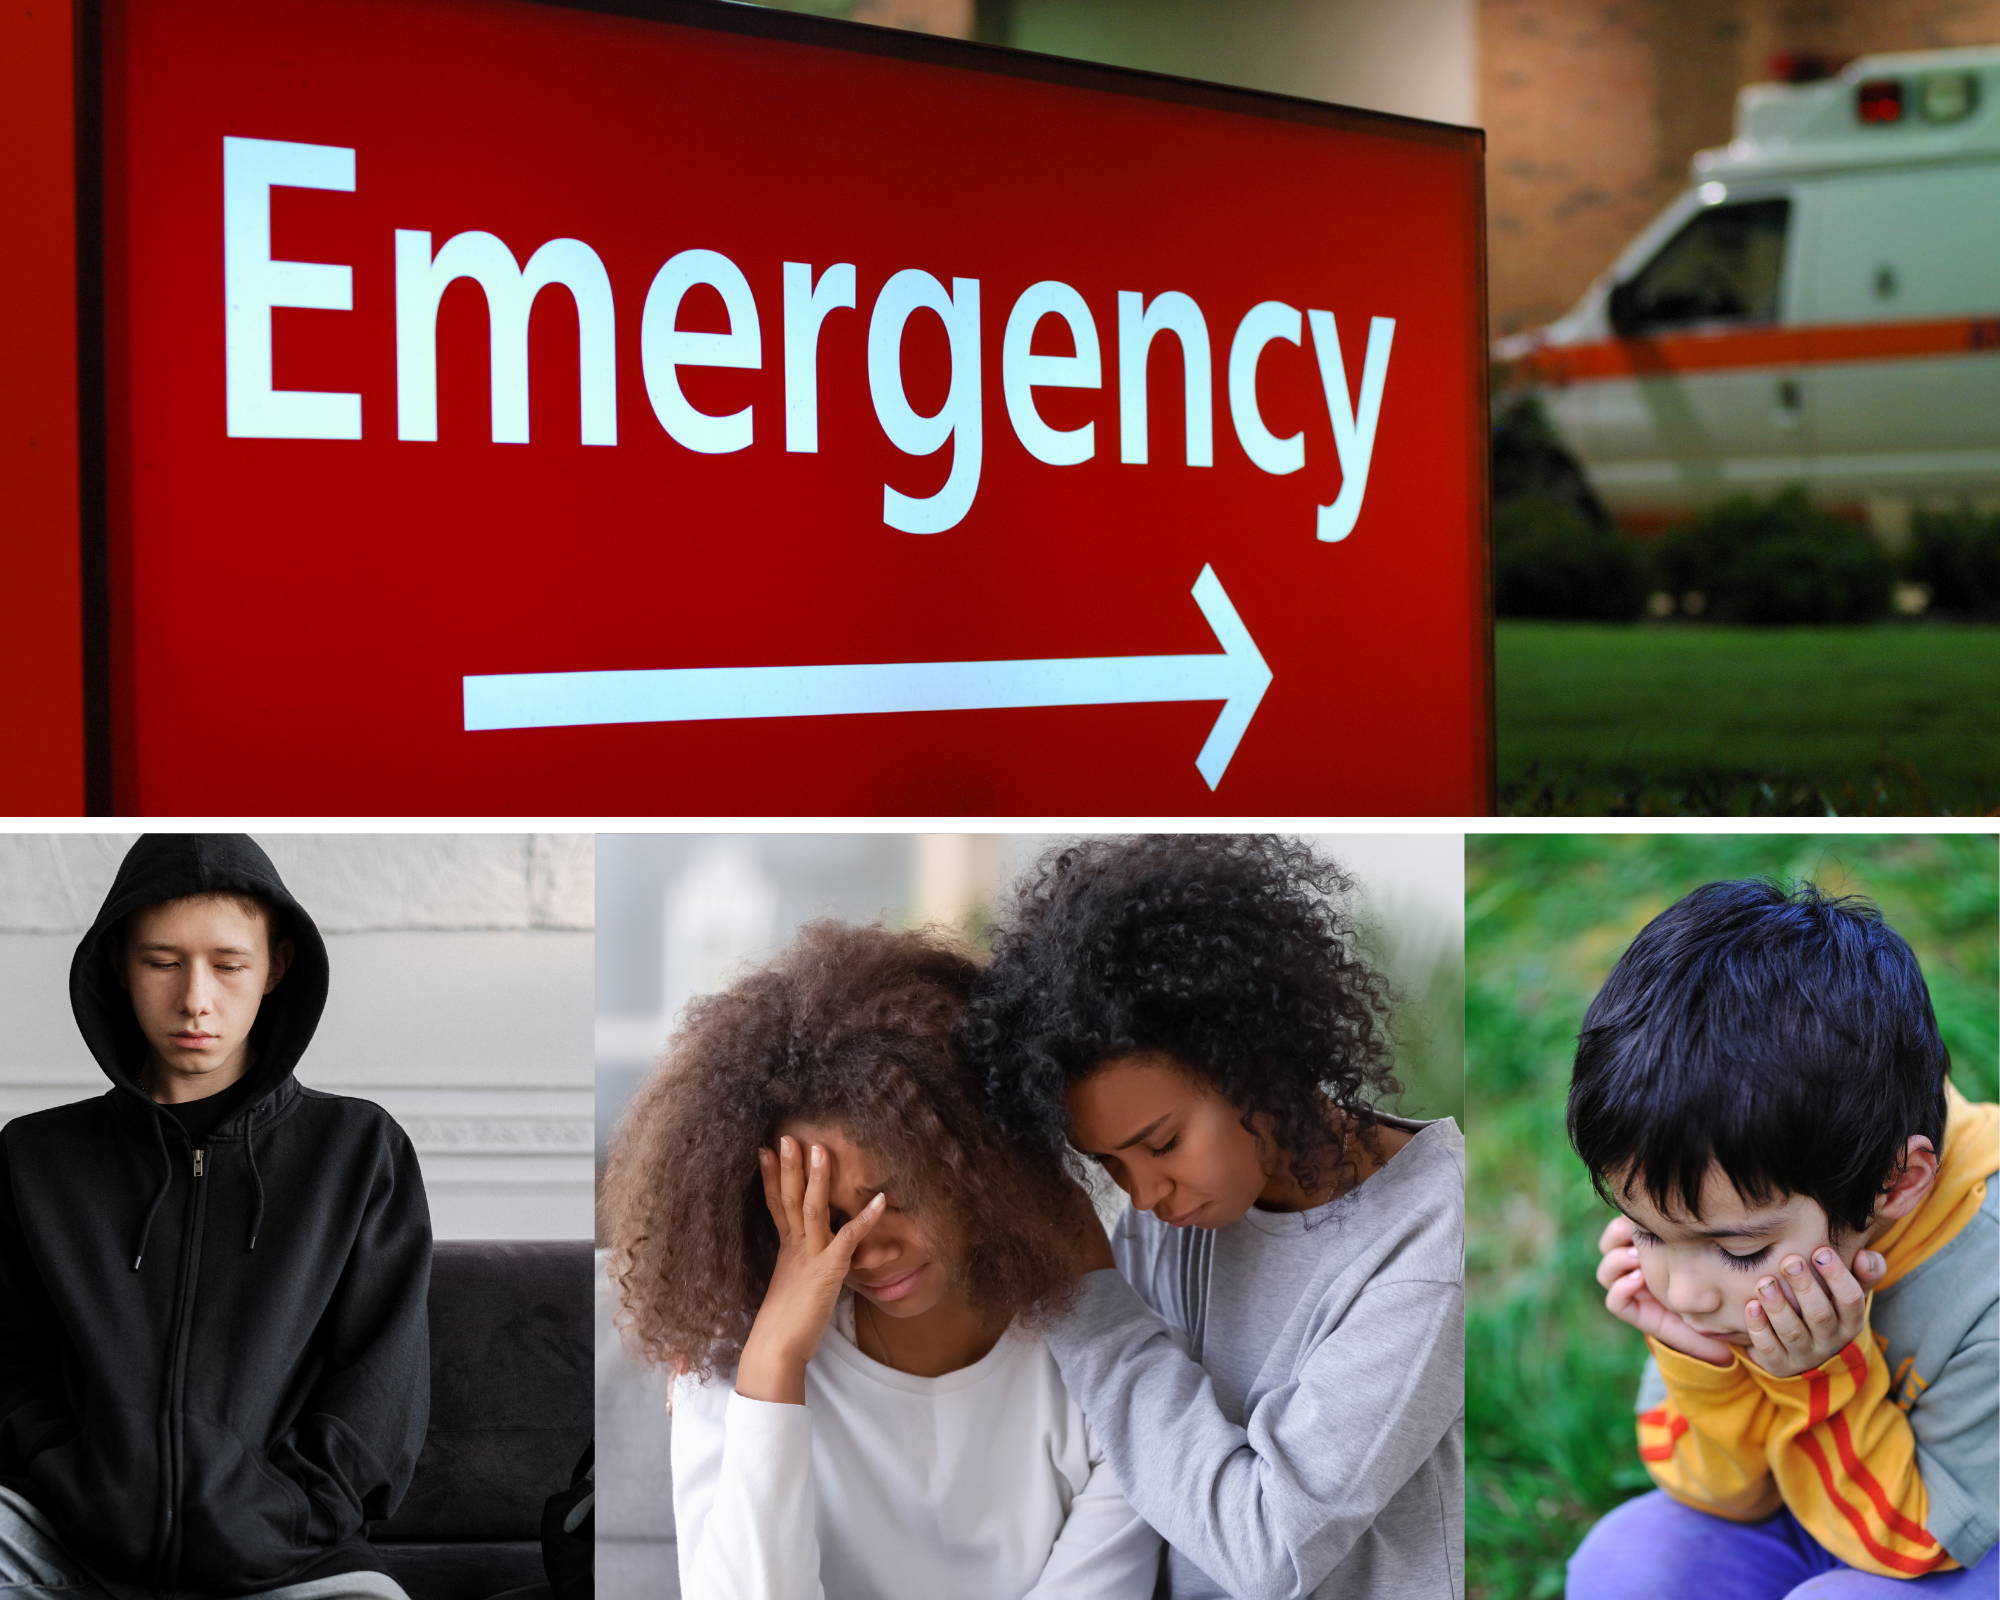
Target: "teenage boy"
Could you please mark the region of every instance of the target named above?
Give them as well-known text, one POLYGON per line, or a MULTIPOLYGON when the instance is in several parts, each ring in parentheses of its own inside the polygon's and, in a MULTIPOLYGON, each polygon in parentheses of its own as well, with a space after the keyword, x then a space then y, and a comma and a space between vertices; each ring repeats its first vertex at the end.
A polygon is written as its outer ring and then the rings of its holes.
POLYGON ((1583 1019, 1568 1107, 1569 1132, 1600 1193, 1622 1213, 1604 1232, 1599 1273, 1611 1312, 1646 1333, 1651 1355, 1638 1399, 1638 1452, 1660 1487, 1598 1522, 1568 1567, 1571 1600, 1878 1596, 1917 1589, 1934 1600, 2000 1593, 2000 1222, 1991 1177, 2000 1167, 2000 1107, 1968 1104, 1947 1081, 1949 1062, 1915 955, 1869 903, 1763 882, 1721 882, 1700 888, 1648 924, 1619 961, 1583 1019))
POLYGON ((292 1074, 316 1027, 329 988, 326 946, 263 852, 244 836, 152 835, 133 846, 70 968, 71 1003, 83 1038, 113 1086, 101 1097, 14 1119, 0 1129, 0 1593, 69 1600, 136 1600, 140 1595, 282 1595, 292 1600, 403 1596, 375 1559, 363 1525, 392 1511, 408 1484, 427 1423, 429 1217, 411 1144, 380 1107, 302 1088, 292 1074))

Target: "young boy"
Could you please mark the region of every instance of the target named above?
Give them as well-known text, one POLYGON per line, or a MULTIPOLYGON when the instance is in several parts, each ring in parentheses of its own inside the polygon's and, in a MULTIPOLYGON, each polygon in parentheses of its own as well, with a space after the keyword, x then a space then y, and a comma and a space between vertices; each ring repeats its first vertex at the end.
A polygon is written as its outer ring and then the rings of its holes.
POLYGON ((1047 856, 994 932, 995 959, 975 992, 967 1046, 985 1071, 989 1107, 1004 1126, 1094 1159, 1132 1200, 1100 1254, 1069 1316, 1046 1333, 1066 1386, 1097 1433, 1129 1503, 1169 1541, 1166 1581, 1175 1600, 1260 1596, 1352 1600, 1446 1600, 1463 1595, 1463 1142, 1450 1119, 1414 1125, 1373 1110, 1394 1089, 1388 985, 1361 957, 1341 902, 1352 881, 1304 845, 1264 837, 1153 837, 1089 841, 1047 856))
POLYGON ((329 970, 323 941, 259 847, 242 836, 154 836, 134 845, 71 966, 71 1004, 85 1041, 113 1086, 102 1097, 14 1119, 0 1129, 0 1593, 38 1600, 136 1600, 142 1595, 402 1598, 367 1544, 364 1522, 392 1512, 413 1470, 428 1416, 429 1213, 410 1142, 378 1106, 303 1089, 292 1075, 326 1002, 329 970))
POLYGON ((2000 1167, 2000 1107, 1968 1104, 1947 1081, 1948 1063, 1916 957, 1869 903, 1755 881, 1707 884, 1653 920, 1620 959, 1584 1017, 1568 1105, 1570 1136, 1602 1195, 1621 1212, 1599 1241, 1609 1310, 1645 1333, 1652 1354, 1639 1394, 1638 1451, 1660 1488, 1602 1518, 1569 1563, 1571 1600, 1699 1595, 1856 1597, 1919 1589, 1934 1600, 2000 1593, 2000 1344, 2000 1224, 1991 1177, 2000 1167))

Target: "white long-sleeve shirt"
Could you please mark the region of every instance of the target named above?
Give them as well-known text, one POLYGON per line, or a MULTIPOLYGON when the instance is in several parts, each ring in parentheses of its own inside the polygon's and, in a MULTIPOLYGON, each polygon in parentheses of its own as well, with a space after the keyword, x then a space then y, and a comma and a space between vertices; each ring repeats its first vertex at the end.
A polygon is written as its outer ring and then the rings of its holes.
POLYGON ((702 1385, 683 1378, 674 1387, 672 1467, 683 1600, 1150 1600, 1158 1569, 1159 1537, 1131 1510, 1042 1339, 1011 1327, 985 1357, 968 1367, 932 1379, 903 1373, 864 1356, 852 1341, 851 1307, 845 1299, 806 1373, 804 1406, 755 1401, 735 1394, 733 1373, 702 1385))

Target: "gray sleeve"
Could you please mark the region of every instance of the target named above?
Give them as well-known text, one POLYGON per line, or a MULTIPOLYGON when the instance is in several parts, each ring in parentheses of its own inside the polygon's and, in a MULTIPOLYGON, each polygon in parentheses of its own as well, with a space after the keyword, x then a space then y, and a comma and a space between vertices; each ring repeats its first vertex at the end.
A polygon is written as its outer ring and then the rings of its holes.
POLYGON ((1973 1568, 2000 1539, 1996 1521, 2000 1514, 2000 1305, 1991 1304, 1908 1414, 1915 1437, 1917 1468, 1927 1495, 1927 1530, 1962 1567, 1973 1568))
POLYGON ((1114 1270, 1088 1276, 1073 1315, 1047 1336, 1066 1383, 1096 1430, 1130 1502, 1167 1540, 1239 1600, 1297 1600, 1311 1594, 1346 1556, 1388 1501, 1433 1453, 1463 1410, 1463 1294, 1459 1282, 1400 1280, 1370 1283, 1307 1357, 1294 1380, 1263 1395, 1243 1428, 1224 1415, 1205 1371, 1174 1346, 1166 1326, 1114 1270))
POLYGON ((1655 1409, 1665 1403, 1669 1393, 1655 1360, 1649 1351, 1641 1377, 1634 1411, 1641 1414, 1655 1409))

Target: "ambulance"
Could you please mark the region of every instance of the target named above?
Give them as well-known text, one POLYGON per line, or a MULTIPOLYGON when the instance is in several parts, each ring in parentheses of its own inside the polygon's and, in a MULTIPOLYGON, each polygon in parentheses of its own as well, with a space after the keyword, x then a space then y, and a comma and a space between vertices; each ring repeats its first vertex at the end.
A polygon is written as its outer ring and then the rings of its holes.
POLYGON ((2000 47, 1866 56, 1819 83, 1750 85, 1739 92, 1732 143, 1694 156, 1691 183, 1560 321, 1495 344, 1499 381, 1530 384, 1603 505, 1624 525, 1644 528, 1732 493, 1764 494, 1799 483, 1821 504, 1860 509, 1892 544, 1916 504, 2000 501, 2000 47))

